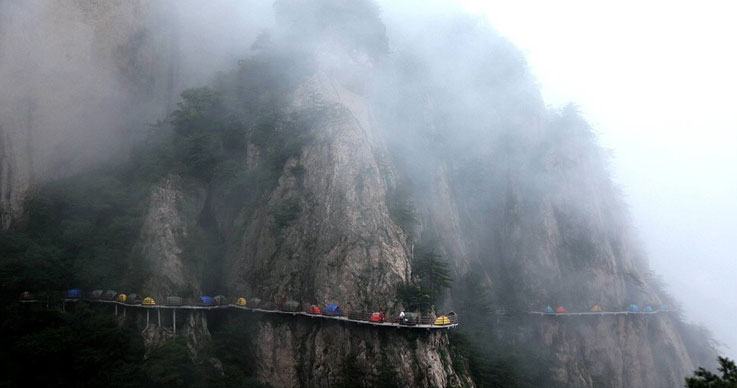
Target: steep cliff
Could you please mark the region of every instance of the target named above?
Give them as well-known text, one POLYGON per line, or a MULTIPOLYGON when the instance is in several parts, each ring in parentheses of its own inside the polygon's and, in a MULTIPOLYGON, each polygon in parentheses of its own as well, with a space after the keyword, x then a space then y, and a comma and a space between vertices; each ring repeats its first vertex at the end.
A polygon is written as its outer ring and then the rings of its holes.
POLYGON ((709 360, 691 358, 700 350, 686 348, 682 323, 676 313, 649 317, 537 318, 525 312, 542 310, 545 305, 562 306, 584 312, 597 303, 607 310, 623 310, 628 304, 673 305, 673 301, 655 283, 632 229, 621 195, 610 179, 606 156, 590 127, 571 106, 556 112, 545 108, 519 54, 492 31, 467 19, 449 18, 444 22, 433 21, 434 34, 420 28, 422 37, 400 29, 408 35, 396 35, 400 47, 395 63, 400 70, 388 73, 391 85, 404 85, 400 90, 390 85, 376 97, 383 109, 383 133, 393 146, 391 154, 411 187, 420 214, 416 236, 417 244, 433 246, 455 264, 458 284, 451 297, 455 305, 465 313, 467 334, 473 338, 484 338, 485 349, 507 349, 489 352, 522 352, 515 368, 530 385, 590 387, 678 387, 696 364, 709 360), (429 52, 443 52, 448 57, 434 62, 419 62, 429 52), (538 371, 529 371, 528 361, 539 357, 538 371), (471 57, 485 59, 464 64, 458 59, 471 57), (507 311, 505 316, 494 315, 494 311, 507 311), (399 133, 393 129, 398 125, 406 130, 399 133))
MULTIPOLYGON (((29 188, 115 160, 123 160, 128 156, 131 142, 144 135, 146 126, 165 118, 174 108, 180 92, 185 88, 202 83, 216 71, 233 65, 235 52, 244 52, 259 30, 270 23, 238 12, 237 1, 224 1, 215 6, 192 1, 116 1, 72 0, 60 2, 8 0, 0 2, 0 83, 4 86, 0 98, 0 228, 5 229, 22 214, 22 203, 29 188), (223 22, 216 26, 203 15, 219 19, 223 22)), ((250 8, 262 15, 268 5, 253 3, 250 8)))
MULTIPOLYGON (((236 67, 215 76, 209 87, 186 90, 175 109, 170 95, 181 88, 179 24, 169 24, 168 4, 77 1, 71 8, 40 3, 0 2, 18 16, 0 25, 0 52, 23 52, 22 44, 4 37, 35 19, 45 21, 27 45, 39 40, 68 61, 51 70, 44 64, 10 84, 15 93, 0 96, 0 181, 3 228, 18 220, 28 188, 57 176, 71 175, 103 160, 114 165, 39 186, 12 238, 0 239, 11 266, 26 275, 65 268, 59 276, 36 276, 43 285, 60 287, 72 281, 85 288, 109 287, 163 297, 220 293, 260 298, 266 302, 338 303, 346 310, 395 312, 409 307, 401 291, 418 285, 417 251, 430 252, 450 264, 456 283, 427 312, 456 309, 461 317, 461 336, 365 328, 308 318, 249 315, 248 331, 235 342, 250 355, 221 362, 210 357, 220 329, 230 318, 204 313, 186 315, 182 329, 193 360, 202 356, 222 374, 240 368, 275 386, 463 386, 510 383, 523 386, 622 387, 676 387, 705 353, 684 339, 685 329, 676 314, 641 316, 543 317, 527 314, 550 304, 583 311, 595 304, 615 311, 631 303, 658 305, 673 303, 652 279, 594 133, 571 107, 558 111, 546 108, 520 53, 486 25, 452 13, 419 21, 403 15, 388 37, 377 6, 365 0, 280 0, 274 4, 277 26, 260 34, 236 67), (126 130, 165 116, 167 120, 146 136, 126 130), (66 29, 74 32, 62 44, 48 36, 66 29), (94 73, 79 75, 92 60, 94 73), (127 139, 112 153, 116 139, 127 139)), ((165 323, 142 332, 150 351, 174 336, 165 323)), ((4 80, 38 58, 30 50, 27 59, 1 69, 4 80)), ((27 287, 30 280, 13 278, 13 287, 27 287)))
MULTIPOLYGON (((373 39, 356 41, 351 38, 362 34, 344 20, 358 11, 348 7, 327 14, 320 4, 312 19, 293 21, 295 9, 314 6, 296 1, 290 9, 282 2, 276 4, 279 28, 260 38, 257 52, 235 72, 222 75, 215 88, 190 91, 172 116, 173 132, 171 159, 162 163, 178 175, 165 175, 152 187, 139 241, 145 271, 142 292, 153 295, 192 294, 215 292, 256 297, 275 304, 292 298, 304 303, 339 303, 345 311, 398 310, 397 288, 409 282, 413 246, 407 234, 392 220, 387 202, 394 185, 393 170, 385 144, 377 131, 365 91, 374 62, 382 58, 383 27, 370 3, 357 2, 373 13, 366 16, 373 39), (314 23, 332 32, 304 34, 303 27, 314 23)), ((255 376, 275 386, 374 385, 379 379, 408 381, 417 386, 473 386, 461 357, 454 360, 446 333, 406 333, 365 329, 303 319, 276 319, 265 317, 253 329, 248 346, 256 356, 255 376), (348 380, 355 373, 374 377, 358 382, 348 380)), ((152 344, 167 336, 165 326, 147 334, 152 344)))

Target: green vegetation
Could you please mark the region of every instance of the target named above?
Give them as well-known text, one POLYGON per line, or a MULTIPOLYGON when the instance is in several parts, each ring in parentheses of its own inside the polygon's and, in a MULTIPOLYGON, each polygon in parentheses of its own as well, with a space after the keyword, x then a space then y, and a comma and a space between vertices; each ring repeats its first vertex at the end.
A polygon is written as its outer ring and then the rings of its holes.
POLYGON ((26 222, 15 229, 0 235, 0 249, 3 253, 0 263, 0 278, 4 288, 12 290, 14 294, 23 290, 61 290, 74 285, 88 288, 101 287, 114 287, 120 289, 137 286, 143 268, 138 267, 128 268, 140 263, 140 259, 132 248, 139 235, 147 205, 150 187, 149 182, 138 180, 133 169, 120 168, 106 171, 96 171, 49 184, 40 188, 26 204, 25 213, 26 222))
POLYGON ((55 311, 35 310, 31 306, 11 303, 3 303, 0 321, 0 342, 4 350, 0 354, 1 360, 0 386, 15 387, 35 386, 52 387, 85 386, 129 387, 148 386, 136 383, 146 381, 142 365, 144 350, 142 339, 135 328, 129 325, 119 326, 113 319, 112 314, 102 315, 78 305, 77 312, 64 314, 55 311))
POLYGON ((121 324, 106 306, 87 307, 83 302, 70 307, 71 312, 64 313, 53 310, 46 310, 37 305, 25 305, 9 302, 2 305, 0 315, 0 344, 4 350, 0 355, 0 387, 24 387, 28 386, 59 387, 77 386, 86 387, 224 387, 261 388, 266 386, 254 380, 252 368, 255 362, 243 345, 248 343, 244 337, 246 322, 228 322, 212 331, 214 346, 201 352, 195 360, 191 360, 185 336, 164 342, 146 354, 142 338, 133 320, 127 320, 121 324), (212 363, 213 355, 222 361, 222 369, 212 363))
POLYGON ((420 288, 426 291, 430 296, 434 302, 437 302, 444 292, 452 286, 453 280, 448 263, 442 259, 442 256, 432 251, 424 252, 421 251, 416 253, 412 265, 413 273, 420 278, 420 288))
POLYGON ((694 376, 686 378, 686 388, 737 388, 737 367, 733 361, 725 357, 718 357, 719 366, 718 370, 722 375, 718 375, 701 367, 694 373, 694 376))
POLYGON ((421 248, 416 248, 414 258, 412 262, 412 271, 416 281, 412 283, 402 285, 397 288, 397 297, 409 311, 429 312, 433 310, 435 305, 447 290, 451 288, 453 281, 448 263, 442 259, 442 256, 432 251, 426 251, 421 248))
POLYGON ((429 293, 421 288, 420 286, 413 284, 405 284, 397 287, 397 299, 400 300, 407 310, 412 311, 416 311, 427 312, 432 310, 433 306, 433 300, 429 293))

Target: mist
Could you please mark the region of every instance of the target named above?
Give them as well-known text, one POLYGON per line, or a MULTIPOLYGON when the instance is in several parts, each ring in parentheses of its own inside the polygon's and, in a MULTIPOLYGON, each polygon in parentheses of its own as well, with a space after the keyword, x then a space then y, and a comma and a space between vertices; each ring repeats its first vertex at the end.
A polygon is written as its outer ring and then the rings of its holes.
MULTIPOLYGON (((737 29, 727 26, 726 11, 685 8, 646 7, 633 15, 630 9, 600 9, 583 1, 552 5, 440 0, 427 1, 309 0, 245 1, 80 2, 72 8, 40 1, 0 1, 0 232, 0 246, 9 252, 2 262, 14 293, 36 280, 56 286, 75 280, 84 288, 113 287, 157 297, 232 293, 265 301, 338 302, 347 310, 399 308, 430 313, 455 310, 468 318, 461 334, 470 337, 485 369, 473 378, 509 367, 511 379, 534 387, 549 381, 586 381, 591 387, 612 376, 646 386, 683 380, 686 373, 714 359, 708 337, 680 320, 707 325, 725 354, 736 357, 737 339, 730 318, 737 313, 737 263, 732 257, 737 239, 737 179, 729 168, 737 164, 734 57, 726 47, 737 29), (435 283, 413 269, 427 252, 453 284, 429 295, 421 286, 435 283), (582 315, 559 317, 538 315, 546 305, 563 306, 582 315), (649 307, 652 315, 627 315, 630 302, 649 307), (50 277, 28 257, 49 263, 50 277), (21 207, 37 194, 42 206, 21 207)), ((297 334, 278 346, 296 354, 305 348, 297 334)), ((344 366, 330 364, 319 372, 330 374, 344 366)), ((207 334, 206 319, 195 329, 207 334)))
POLYGON ((734 14, 733 5, 714 1, 696 4, 657 2, 645 4, 630 2, 609 6, 582 1, 571 1, 542 4, 535 2, 477 2, 462 1, 466 8, 487 20, 523 51, 542 90, 545 103, 554 107, 573 102, 580 106, 582 113, 598 133, 602 144, 611 150, 614 179, 622 188, 651 265, 676 297, 689 320, 704 324, 713 331, 725 354, 737 358, 737 334, 732 317, 737 313, 737 261, 734 256, 737 246, 737 176, 729 169, 737 164, 736 74, 737 56, 730 48, 737 31, 727 15, 734 14), (540 11, 530 13, 531 6, 540 11))

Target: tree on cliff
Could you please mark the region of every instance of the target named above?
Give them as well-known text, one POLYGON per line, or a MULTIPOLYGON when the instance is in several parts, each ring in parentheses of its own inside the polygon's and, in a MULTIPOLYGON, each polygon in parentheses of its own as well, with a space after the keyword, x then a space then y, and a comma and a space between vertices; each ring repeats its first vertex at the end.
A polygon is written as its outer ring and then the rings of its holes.
POLYGON ((737 367, 733 361, 725 357, 717 357, 720 365, 718 369, 723 375, 719 376, 703 368, 700 368, 695 372, 693 377, 686 378, 686 388, 737 388, 737 367))

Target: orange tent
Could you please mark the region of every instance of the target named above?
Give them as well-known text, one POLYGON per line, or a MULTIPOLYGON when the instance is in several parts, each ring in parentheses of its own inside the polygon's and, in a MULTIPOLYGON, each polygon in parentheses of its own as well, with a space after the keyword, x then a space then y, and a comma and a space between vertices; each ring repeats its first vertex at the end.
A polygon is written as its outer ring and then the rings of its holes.
POLYGON ((371 322, 384 322, 385 320, 385 314, 382 312, 375 312, 371 314, 369 320, 371 322))

